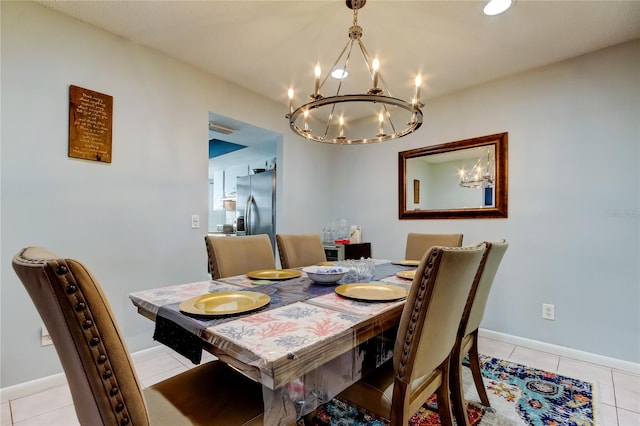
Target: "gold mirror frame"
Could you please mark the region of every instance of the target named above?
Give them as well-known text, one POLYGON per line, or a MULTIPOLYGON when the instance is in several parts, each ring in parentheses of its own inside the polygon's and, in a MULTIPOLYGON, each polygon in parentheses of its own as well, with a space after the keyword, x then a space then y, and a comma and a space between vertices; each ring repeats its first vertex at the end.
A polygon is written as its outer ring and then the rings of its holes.
POLYGON ((399 152, 398 160, 399 170, 399 219, 463 219, 482 218, 508 218, 508 132, 479 137, 420 148, 399 152), (407 194, 414 196, 415 182, 407 182, 407 160, 420 157, 491 145, 495 145, 495 162, 494 205, 490 207, 468 208, 458 208, 431 210, 410 210, 406 208, 407 194))

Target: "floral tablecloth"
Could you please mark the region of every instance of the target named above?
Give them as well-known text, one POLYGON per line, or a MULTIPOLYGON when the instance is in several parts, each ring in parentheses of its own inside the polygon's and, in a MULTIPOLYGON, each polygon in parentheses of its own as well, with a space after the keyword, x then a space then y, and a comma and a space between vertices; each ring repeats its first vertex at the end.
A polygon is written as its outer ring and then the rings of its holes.
MULTIPOLYGON (((151 318, 156 318, 156 337, 160 327, 170 331, 172 341, 161 341, 198 363, 203 341, 221 350, 228 356, 260 370, 265 398, 265 424, 284 424, 309 411, 360 378, 365 351, 357 346, 356 331, 359 326, 392 311, 396 316, 397 308, 405 301, 383 302, 365 302, 343 298, 334 292, 335 286, 316 285, 304 274, 300 278, 263 285, 255 285, 244 276, 233 277, 220 281, 207 281, 170 286, 136 292, 129 295, 133 303, 151 318), (270 295, 271 303, 261 310, 238 316, 218 318, 194 318, 179 311, 179 303, 189 298, 208 293, 229 290, 262 292, 270 295)), ((395 273, 408 268, 384 262, 377 262, 374 280, 389 281, 409 288, 411 282, 394 277, 395 273)), ((381 354, 374 354, 379 360, 381 354)))

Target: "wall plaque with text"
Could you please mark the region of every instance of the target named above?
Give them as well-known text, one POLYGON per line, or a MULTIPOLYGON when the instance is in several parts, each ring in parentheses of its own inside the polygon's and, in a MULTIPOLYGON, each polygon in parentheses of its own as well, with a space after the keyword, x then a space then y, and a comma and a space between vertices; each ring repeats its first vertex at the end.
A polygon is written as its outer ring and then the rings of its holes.
POLYGON ((70 85, 69 100, 69 157, 111 163, 112 159, 112 127, 113 97, 97 92, 79 87, 70 85))

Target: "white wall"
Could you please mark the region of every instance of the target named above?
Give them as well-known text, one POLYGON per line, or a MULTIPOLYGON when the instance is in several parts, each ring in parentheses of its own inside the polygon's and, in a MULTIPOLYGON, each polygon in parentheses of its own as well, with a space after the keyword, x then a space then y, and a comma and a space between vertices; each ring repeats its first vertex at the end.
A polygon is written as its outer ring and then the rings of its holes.
POLYGON ((62 371, 53 347, 39 347, 41 320, 10 266, 12 257, 25 245, 42 245, 65 257, 74 257, 85 263, 101 282, 132 352, 151 345, 153 324, 137 314, 127 296, 131 291, 171 284, 208 279, 204 236, 207 231, 208 205, 208 115, 214 112, 284 134, 279 148, 278 229, 291 232, 319 230, 326 217, 331 217, 330 206, 322 202, 331 187, 322 161, 331 154, 331 147, 302 141, 290 132, 284 114, 286 108, 177 61, 30 2, 1 2, 1 106, 2 116, 1 201, 2 205, 0 266, 1 274, 1 388, 62 371), (113 96, 113 162, 109 164, 67 158, 68 130, 68 93, 70 83, 113 96), (192 213, 201 215, 201 229, 191 230, 190 221, 192 213))
POLYGON ((637 363, 640 359, 640 200, 640 80, 640 42, 635 41, 427 102, 424 124, 418 132, 403 139, 369 147, 343 147, 335 170, 356 187, 369 189, 346 191, 338 206, 353 222, 362 224, 364 241, 371 241, 374 257, 394 259, 402 256, 407 232, 464 233, 464 243, 505 238, 511 243, 497 276, 482 326, 487 329, 637 363), (509 131, 509 218, 503 219, 467 220, 398 220, 397 155, 399 151, 497 133, 509 131), (541 303, 556 304, 556 321, 541 320, 541 303))
POLYGON ((284 107, 178 62, 30 2, 1 2, 1 105, 2 109, 0 303, 2 388, 62 371, 52 346, 39 347, 40 321, 24 289, 9 266, 12 256, 25 245, 43 245, 66 257, 75 257, 87 264, 102 283, 132 352, 151 345, 152 323, 138 315, 126 296, 129 292, 169 284, 208 279, 204 243, 208 202, 208 112, 214 112, 284 134, 278 153, 278 232, 319 232, 324 221, 347 216, 351 223, 363 224, 363 240, 372 242, 374 257, 401 258, 407 232, 464 232, 466 243, 505 237, 512 243, 497 278, 483 326, 493 330, 639 363, 639 144, 640 42, 630 43, 429 102, 425 109, 425 123, 415 136, 368 147, 334 147, 307 141, 291 134, 282 113, 284 107), (398 221, 397 151, 495 133, 509 131, 509 219, 499 220, 446 220, 398 221), (70 83, 114 96, 113 161, 111 165, 67 158, 68 87, 70 83), (541 303, 556 303, 556 322, 540 320, 541 303), (200 230, 190 230, 190 214, 199 214, 203 220, 200 230))

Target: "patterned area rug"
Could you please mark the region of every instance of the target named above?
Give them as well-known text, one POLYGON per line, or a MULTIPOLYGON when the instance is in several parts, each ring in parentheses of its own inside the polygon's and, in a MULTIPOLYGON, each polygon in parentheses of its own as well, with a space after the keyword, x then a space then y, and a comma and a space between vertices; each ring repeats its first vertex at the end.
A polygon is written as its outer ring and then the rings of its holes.
MULTIPOLYGON (((475 426, 532 425, 546 425, 553 426, 578 425, 583 426, 596 424, 595 417, 597 413, 594 408, 593 387, 591 383, 585 382, 487 356, 480 356, 480 362, 486 388, 492 407, 485 407, 480 404, 469 369, 464 367, 464 385, 470 425, 475 426)), ((372 416, 348 402, 336 398, 317 410, 310 423, 317 426, 389 426, 388 420, 372 416)), ((440 424, 435 395, 432 395, 408 423, 412 426, 424 426, 440 424)))

